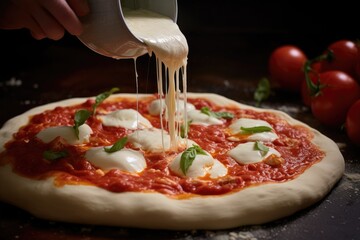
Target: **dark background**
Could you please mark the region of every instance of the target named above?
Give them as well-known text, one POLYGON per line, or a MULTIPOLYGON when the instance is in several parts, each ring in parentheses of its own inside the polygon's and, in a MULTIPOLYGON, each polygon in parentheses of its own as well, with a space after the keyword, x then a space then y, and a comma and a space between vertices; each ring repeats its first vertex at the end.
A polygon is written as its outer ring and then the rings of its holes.
MULTIPOLYGON (((358 9, 352 4, 342 1, 335 4, 313 3, 308 3, 300 1, 287 1, 287 3, 280 3, 273 1, 236 1, 226 0, 222 1, 206 0, 193 1, 185 0, 178 0, 178 25, 186 37, 190 48, 188 69, 190 82, 206 81, 202 76, 243 79, 257 79, 267 74, 267 60, 272 50, 279 46, 286 44, 298 45, 310 59, 323 52, 332 41, 343 39, 355 40, 359 37, 358 16, 358 9)), ((43 78, 49 83, 60 78, 66 78, 73 74, 85 69, 103 66, 116 65, 120 68, 124 68, 117 77, 113 85, 133 80, 133 65, 131 60, 125 60, 117 61, 103 57, 89 50, 75 37, 67 35, 60 41, 44 40, 39 41, 32 39, 27 30, 16 30, 8 31, 0 30, 2 68, 0 80, 5 81, 14 76, 26 81, 27 77, 26 72, 31 71, 39 81, 43 78)), ((147 66, 149 62, 146 56, 138 59, 140 65, 138 70, 145 73, 139 77, 148 80, 148 74, 154 77, 153 70, 147 66)), ((74 95, 84 95, 88 92, 79 92, 76 85, 70 83, 60 87, 76 89, 67 89, 74 95)), ((83 86, 83 88, 103 88, 100 78, 95 86, 83 86)), ((104 74, 109 74, 105 68, 104 74)), ((140 89, 145 92, 149 89, 140 89)))
MULTIPOLYGON (((197 0, 199 1, 178 0, 178 25, 186 37, 190 48, 188 64, 189 91, 202 91, 201 86, 208 83, 212 86, 209 91, 227 95, 228 90, 234 90, 240 81, 257 81, 262 77, 267 76, 267 62, 271 52, 277 47, 286 44, 295 45, 302 49, 310 59, 323 52, 331 42, 342 39, 356 40, 359 36, 358 18, 358 10, 353 4, 342 1, 335 4, 327 3, 308 3, 300 1, 290 1, 283 3, 272 1, 231 1, 197 0)), ((10 111, 0 113, 5 120, 33 106, 74 96, 89 96, 118 85, 124 92, 135 92, 133 60, 122 60, 118 61, 98 55, 85 47, 76 37, 67 35, 59 41, 45 40, 38 41, 31 38, 27 30, 0 30, 1 65, 0 82, 3 86, 0 91, 0 102, 6 101, 6 105, 21 98, 26 105, 10 111), (21 87, 7 86, 6 82, 13 77, 21 80, 21 87)), ((154 60, 145 56, 138 59, 140 92, 155 92, 155 75, 154 60)))
MULTIPOLYGON (((308 57, 312 58, 322 53, 330 43, 342 39, 356 40, 360 36, 358 7, 344 0, 333 3, 308 3, 301 1, 289 1, 282 3, 272 1, 196 0, 178 0, 178 25, 186 37, 190 48, 188 63, 188 90, 194 92, 214 92, 250 105, 254 104, 252 96, 258 80, 267 75, 267 62, 271 53, 276 47, 287 44, 295 45, 302 49, 308 57)), ((346 171, 343 178, 326 198, 313 206, 294 215, 265 225, 244 227, 223 231, 203 231, 181 232, 144 230, 106 227, 98 227, 49 222, 35 218, 23 211, 8 204, 0 203, 0 239, 205 239, 249 239, 253 237, 259 239, 360 239, 360 204, 359 191, 360 153, 359 148, 350 143, 342 130, 326 128, 314 119, 309 109, 303 106, 297 94, 275 91, 274 95, 262 106, 281 110, 319 130, 339 144, 346 161, 346 171)), ((132 60, 115 60, 98 55, 87 48, 75 37, 67 35, 59 41, 45 40, 38 41, 31 38, 27 30, 0 30, 1 65, 0 70, 0 126, 8 119, 36 106, 67 98, 92 96, 116 86, 123 92, 135 93, 134 65, 132 60)), ((139 92, 152 93, 156 90, 154 58, 143 56, 138 59, 139 92)))
MULTIPOLYGON (((257 81, 262 77, 267 76, 267 61, 272 50, 281 45, 290 44, 299 46, 310 59, 322 53, 331 42, 342 39, 356 40, 359 36, 358 11, 355 5, 342 1, 335 4, 327 3, 308 3, 300 1, 287 1, 287 3, 280 3, 273 1, 231 1, 197 0, 199 1, 178 0, 178 25, 186 37, 190 48, 188 64, 189 91, 201 91, 201 85, 208 83, 214 87, 210 90, 226 95, 229 85, 235 85, 240 81, 257 81), (219 81, 228 85, 212 84, 219 81)), ((31 38, 27 30, 0 30, 1 66, 0 81, 3 87, 0 92, 0 101, 10 103, 14 97, 17 102, 20 94, 27 105, 12 112, 1 113, 6 119, 32 106, 74 96, 88 96, 118 85, 125 92, 135 92, 133 61, 129 60, 118 61, 98 55, 85 47, 76 37, 67 35, 59 41, 45 40, 38 41, 31 38), (12 76, 22 81, 21 89, 17 87, 4 87, 12 76), (37 93, 36 97, 32 96, 35 90, 37 93), (28 95, 32 97, 30 103, 28 95)), ((138 66, 140 86, 140 92, 154 92, 155 83, 154 58, 150 59, 146 56, 138 58, 138 66)))

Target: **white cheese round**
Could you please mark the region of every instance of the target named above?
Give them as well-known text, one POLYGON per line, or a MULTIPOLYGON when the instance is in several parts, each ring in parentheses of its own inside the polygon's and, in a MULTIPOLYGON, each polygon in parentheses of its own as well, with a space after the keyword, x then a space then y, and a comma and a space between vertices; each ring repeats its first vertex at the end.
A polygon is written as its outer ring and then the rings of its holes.
POLYGON ((89 141, 90 136, 93 132, 91 128, 86 124, 82 124, 84 125, 79 126, 78 131, 79 129, 79 140, 77 137, 74 129, 73 126, 62 126, 50 127, 43 130, 39 132, 36 136, 43 141, 43 142, 48 143, 55 139, 56 137, 60 137, 64 139, 68 144, 73 145, 85 143, 89 141))
POLYGON ((146 162, 144 156, 140 152, 130 149, 124 148, 118 151, 111 153, 107 153, 104 149, 104 147, 96 147, 90 149, 86 152, 85 157, 89 162, 103 170, 107 171, 113 169, 117 169, 128 172, 133 173, 138 173, 142 171, 146 168, 146 162))
POLYGON ((145 151, 157 152, 168 151, 170 148, 170 137, 168 133, 159 129, 153 128, 149 129, 145 129, 134 131, 132 134, 128 135, 128 142, 130 142, 135 148, 139 148, 145 151))
POLYGON ((269 147, 268 146, 269 150, 265 156, 262 156, 262 155, 261 151, 255 149, 255 142, 246 142, 248 143, 243 143, 238 145, 234 148, 233 149, 228 151, 227 154, 241 164, 248 164, 261 162, 268 157, 273 154, 274 154, 279 157, 282 155, 279 152, 273 148, 269 147))
POLYGON ((162 99, 157 99, 153 101, 149 104, 148 109, 149 113, 154 116, 157 116, 161 114, 166 107, 165 101, 162 99))
MULTIPOLYGON (((160 113, 166 109, 166 104, 164 99, 157 99, 153 101, 152 101, 149 106, 148 109, 149 113, 154 116, 156 116, 160 115, 160 113)), ((177 105, 176 103, 176 110, 181 116, 184 111, 185 107, 185 101, 181 100, 180 99, 177 105)), ((187 102, 186 105, 186 111, 194 110, 195 108, 196 107, 192 104, 187 102)), ((166 118, 167 116, 167 110, 166 112, 166 118)))
MULTIPOLYGON (((151 128, 147 129, 139 129, 128 135, 128 141, 132 144, 134 148, 139 148, 144 151, 148 151, 153 153, 157 153, 171 150, 171 144, 170 136, 167 131, 155 128, 151 128)), ((193 141, 188 139, 184 139, 179 137, 177 140, 178 143, 177 148, 183 148, 196 143, 193 141)), ((177 149, 172 149, 173 151, 177 149)))
POLYGON ((222 122, 221 120, 203 113, 199 110, 192 110, 187 113, 188 121, 191 121, 191 124, 198 125, 202 125, 206 126, 213 125, 218 125, 223 124, 223 120, 222 122))
POLYGON ((179 176, 183 177, 187 177, 194 178, 204 177, 208 174, 209 174, 211 178, 215 179, 226 175, 227 173, 227 168, 220 162, 216 159, 214 159, 211 155, 207 153, 207 155, 197 154, 191 165, 185 175, 181 169, 180 164, 182 152, 177 155, 169 165, 169 167, 173 173, 174 173, 179 176))
POLYGON ((146 128, 151 128, 152 126, 150 122, 145 118, 137 111, 133 109, 121 109, 102 116, 98 116, 98 118, 102 121, 103 125, 108 126, 117 127, 121 127, 132 130, 146 128))
MULTIPOLYGON (((241 127, 248 128, 255 127, 264 126, 272 128, 272 127, 268 122, 261 120, 252 119, 246 118, 241 118, 236 120, 229 126, 230 132, 233 135, 241 134, 241 127)), ((277 139, 278 138, 277 134, 272 131, 268 131, 270 132, 264 132, 256 133, 252 134, 247 137, 247 140, 252 141, 261 141, 265 142, 267 141, 271 142, 277 139)), ((232 136, 228 139, 235 141, 238 140, 237 136, 232 136)))

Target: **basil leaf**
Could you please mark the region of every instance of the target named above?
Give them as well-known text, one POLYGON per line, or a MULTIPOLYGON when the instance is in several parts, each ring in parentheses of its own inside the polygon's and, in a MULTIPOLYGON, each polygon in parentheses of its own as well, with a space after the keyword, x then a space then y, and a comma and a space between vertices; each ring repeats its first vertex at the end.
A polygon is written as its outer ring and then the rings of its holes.
POLYGON ((115 92, 119 91, 119 88, 112 88, 111 90, 104 92, 96 96, 95 102, 93 106, 92 105, 93 111, 93 113, 91 114, 95 115, 96 109, 102 102, 112 94, 115 92))
POLYGON ((201 147, 197 145, 193 145, 193 148, 195 148, 197 154, 202 155, 207 155, 207 154, 201 147))
POLYGON ((253 127, 248 127, 250 128, 243 127, 239 128, 242 130, 242 133, 247 134, 252 134, 256 133, 267 132, 272 131, 272 128, 267 126, 257 126, 253 127))
POLYGON ((209 107, 202 107, 200 110, 200 112, 205 114, 209 116, 212 116, 215 117, 213 116, 214 114, 210 109, 209 107))
POLYGON ((185 176, 189 168, 192 164, 197 154, 203 155, 207 155, 207 153, 200 147, 196 145, 193 145, 193 146, 189 148, 185 151, 182 153, 180 161, 180 167, 185 176))
POLYGON ((120 139, 111 147, 104 147, 105 152, 110 153, 112 153, 120 150, 123 149, 127 141, 127 137, 124 137, 120 139))
POLYGON ((43 152, 43 156, 46 160, 50 160, 51 161, 66 157, 68 156, 68 153, 65 151, 57 151, 47 150, 43 152))
POLYGON ((260 103, 265 100, 270 96, 271 90, 270 81, 266 78, 262 78, 259 82, 256 89, 254 93, 254 100, 258 103, 255 105, 260 106, 260 103))
POLYGON ((269 149, 269 148, 261 143, 262 142, 256 141, 254 147, 254 149, 260 151, 260 152, 263 157, 268 153, 269 149))
POLYGON ((79 139, 79 130, 78 128, 85 123, 88 118, 90 117, 91 113, 91 112, 87 110, 82 109, 77 111, 76 112, 74 118, 74 124, 73 128, 74 128, 77 139, 79 139))
POLYGON ((192 120, 189 121, 185 124, 187 125, 183 124, 181 125, 180 130, 180 135, 182 138, 186 138, 188 134, 190 127, 190 123, 191 125, 192 120))
POLYGON ((230 119, 234 118, 234 114, 233 114, 229 112, 215 112, 215 114, 217 117, 218 118, 230 119))
POLYGON ((234 118, 234 114, 233 114, 229 112, 213 112, 213 111, 208 108, 210 107, 202 107, 200 110, 200 112, 212 117, 218 118, 219 120, 219 118, 230 119, 234 118))
POLYGON ((180 163, 180 167, 185 176, 189 168, 192 164, 196 156, 196 151, 195 149, 190 147, 185 151, 182 153, 180 163))

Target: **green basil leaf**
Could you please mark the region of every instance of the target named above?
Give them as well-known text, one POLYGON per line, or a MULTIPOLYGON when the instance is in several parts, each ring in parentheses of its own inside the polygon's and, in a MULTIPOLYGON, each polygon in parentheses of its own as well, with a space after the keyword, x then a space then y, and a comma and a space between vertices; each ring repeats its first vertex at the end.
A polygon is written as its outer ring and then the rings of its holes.
POLYGON ((215 112, 215 113, 217 116, 217 118, 231 119, 234 118, 234 114, 229 112, 215 112))
POLYGON ((209 116, 213 116, 213 112, 211 111, 209 107, 202 107, 200 110, 200 112, 205 114, 209 116))
POLYGON ((124 137, 120 139, 111 147, 104 147, 105 152, 110 153, 112 153, 120 150, 123 149, 127 141, 127 137, 124 137))
POLYGON ((190 125, 192 121, 190 120, 191 121, 187 121, 186 125, 184 124, 181 125, 180 130, 180 135, 182 138, 186 138, 188 134, 190 127, 190 125))
POLYGON ((255 105, 260 106, 260 103, 265 100, 269 97, 271 93, 271 89, 270 82, 267 78, 262 78, 259 82, 256 89, 254 93, 254 100, 258 103, 255 105))
POLYGON ((180 167, 185 176, 189 168, 192 164, 197 154, 203 155, 207 155, 207 153, 200 147, 196 145, 193 145, 193 146, 184 151, 181 156, 180 163, 180 167))
POLYGON ((180 167, 185 176, 189 168, 192 164, 196 156, 196 150, 192 148, 188 148, 187 150, 182 153, 180 163, 180 167))
POLYGON ((229 112, 213 112, 213 111, 208 108, 210 107, 202 107, 200 110, 200 112, 212 117, 218 118, 219 120, 219 118, 230 119, 234 118, 234 114, 233 114, 229 112))
POLYGON ((112 88, 111 90, 104 92, 96 96, 94 105, 93 106, 93 115, 95 115, 96 109, 102 102, 112 94, 115 92, 119 91, 121 89, 117 88, 112 88))
POLYGON ((267 132, 272 131, 272 128, 267 126, 257 126, 253 127, 248 127, 250 128, 243 127, 239 128, 242 130, 242 133, 247 134, 252 134, 256 133, 267 132))
POLYGON ((74 128, 77 139, 79 139, 79 130, 78 128, 85 123, 88 118, 90 117, 91 113, 91 112, 87 110, 82 109, 77 111, 76 112, 74 118, 74 124, 73 128, 74 128))
POLYGON ((46 160, 50 160, 51 161, 66 157, 68 156, 68 153, 65 151, 57 151, 47 150, 43 152, 43 156, 46 160))
POLYGON ((193 148, 195 148, 197 154, 202 155, 207 155, 207 154, 201 147, 197 145, 193 145, 193 148))
POLYGON ((260 152, 263 157, 268 153, 269 149, 269 148, 261 143, 262 142, 256 141, 254 147, 254 149, 260 151, 260 152))

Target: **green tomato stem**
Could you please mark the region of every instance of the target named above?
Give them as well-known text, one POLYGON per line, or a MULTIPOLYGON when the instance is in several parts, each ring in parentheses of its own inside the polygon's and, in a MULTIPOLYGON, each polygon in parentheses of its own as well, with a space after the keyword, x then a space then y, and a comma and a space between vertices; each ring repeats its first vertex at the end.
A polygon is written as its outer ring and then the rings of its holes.
POLYGON ((324 86, 320 83, 319 76, 319 74, 312 69, 312 64, 318 62, 326 61, 330 62, 334 60, 334 55, 332 50, 328 49, 325 54, 323 54, 311 60, 307 60, 304 65, 304 68, 305 78, 307 86, 310 91, 310 95, 312 96, 316 96, 320 94, 321 90, 324 86), (316 73, 317 77, 316 82, 315 84, 311 79, 309 74, 310 72, 315 73, 316 73))

